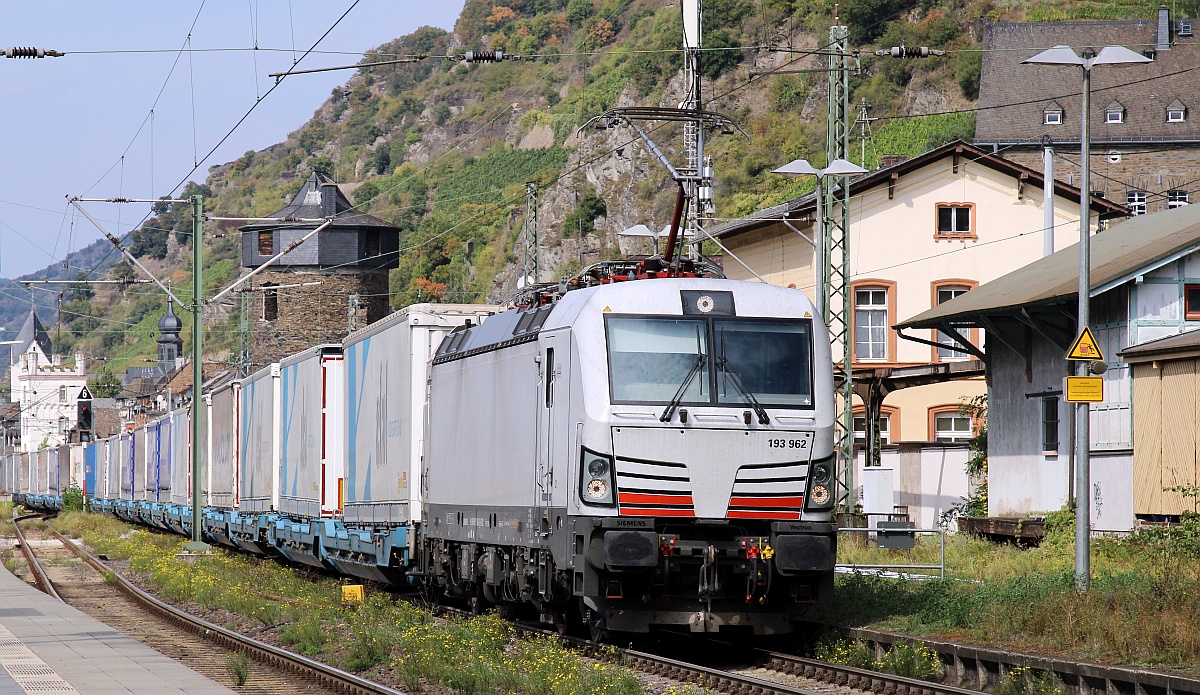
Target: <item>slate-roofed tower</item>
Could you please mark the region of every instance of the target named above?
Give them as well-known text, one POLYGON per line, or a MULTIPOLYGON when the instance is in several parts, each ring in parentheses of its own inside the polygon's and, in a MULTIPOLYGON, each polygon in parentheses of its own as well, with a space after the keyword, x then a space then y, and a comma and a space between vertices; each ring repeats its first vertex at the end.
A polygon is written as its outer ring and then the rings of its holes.
POLYGON ((312 231, 317 224, 285 222, 289 219, 335 218, 334 223, 283 256, 254 278, 251 352, 252 370, 314 345, 341 341, 352 328, 362 327, 388 314, 388 271, 398 265, 398 229, 376 217, 358 212, 328 175, 314 171, 289 206, 269 216, 280 221, 257 222, 241 227, 241 266, 253 270, 312 231))

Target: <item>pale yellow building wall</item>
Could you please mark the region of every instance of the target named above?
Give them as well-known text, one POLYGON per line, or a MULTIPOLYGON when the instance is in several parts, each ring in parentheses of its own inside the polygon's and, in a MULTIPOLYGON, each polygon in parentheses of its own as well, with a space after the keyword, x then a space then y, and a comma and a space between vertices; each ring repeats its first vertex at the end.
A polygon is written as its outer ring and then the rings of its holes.
MULTIPOLYGON (((728 246, 733 253, 763 278, 767 283, 786 287, 793 284, 811 297, 814 285, 814 247, 799 234, 781 223, 731 239, 728 246)), ((725 273, 733 279, 754 280, 754 276, 735 260, 727 259, 725 263, 725 273)), ((812 230, 807 230, 810 239, 812 230)))
POLYGON ((929 409, 945 405, 959 405, 964 401, 986 393, 986 382, 981 378, 933 384, 894 391, 885 398, 884 403, 885 408, 898 408, 900 412, 900 429, 898 437, 895 431, 895 423, 891 423, 893 441, 928 441, 932 439, 929 427, 929 409))

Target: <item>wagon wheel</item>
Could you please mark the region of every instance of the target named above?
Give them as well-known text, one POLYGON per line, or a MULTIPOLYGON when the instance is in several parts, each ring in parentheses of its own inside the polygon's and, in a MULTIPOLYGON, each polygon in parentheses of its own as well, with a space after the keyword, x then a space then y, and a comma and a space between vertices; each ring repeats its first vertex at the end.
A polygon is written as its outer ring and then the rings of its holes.
POLYGON ((597 644, 603 644, 609 640, 610 634, 608 630, 600 626, 602 618, 594 613, 591 608, 582 607, 582 619, 587 628, 590 641, 597 644))

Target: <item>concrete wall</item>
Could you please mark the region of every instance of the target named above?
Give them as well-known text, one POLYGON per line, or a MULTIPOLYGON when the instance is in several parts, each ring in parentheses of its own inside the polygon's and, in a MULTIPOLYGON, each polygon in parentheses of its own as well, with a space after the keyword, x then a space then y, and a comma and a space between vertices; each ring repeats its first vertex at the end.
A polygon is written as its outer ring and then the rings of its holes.
MULTIPOLYGON (((893 505, 907 505, 910 518, 920 528, 935 528, 940 522, 940 516, 952 506, 961 502, 970 494, 971 485, 965 469, 970 455, 966 445, 927 443, 908 443, 884 449, 881 453, 881 466, 863 470, 863 452, 856 455, 856 476, 860 489, 860 496, 865 500, 886 497, 886 489, 882 495, 873 494, 872 485, 887 485, 890 480, 891 504, 884 504, 879 509, 863 509, 869 512, 890 512, 893 505)), ((880 518, 873 516, 872 523, 880 518)))

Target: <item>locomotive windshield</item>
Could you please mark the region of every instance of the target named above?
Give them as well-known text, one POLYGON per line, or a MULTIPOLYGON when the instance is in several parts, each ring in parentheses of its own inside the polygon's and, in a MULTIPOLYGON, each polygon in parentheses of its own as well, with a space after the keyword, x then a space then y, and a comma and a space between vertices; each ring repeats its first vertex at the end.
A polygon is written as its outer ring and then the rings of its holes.
POLYGON ((662 403, 735 405, 742 406, 756 401, 767 407, 812 407, 812 337, 810 320, 668 317, 630 317, 606 316, 610 378, 610 393, 612 402, 658 404, 662 403))

